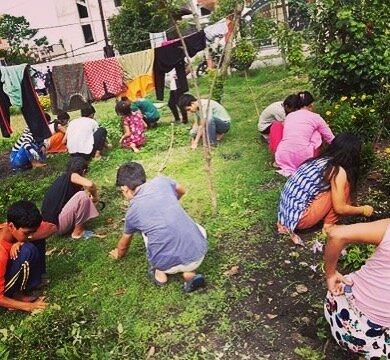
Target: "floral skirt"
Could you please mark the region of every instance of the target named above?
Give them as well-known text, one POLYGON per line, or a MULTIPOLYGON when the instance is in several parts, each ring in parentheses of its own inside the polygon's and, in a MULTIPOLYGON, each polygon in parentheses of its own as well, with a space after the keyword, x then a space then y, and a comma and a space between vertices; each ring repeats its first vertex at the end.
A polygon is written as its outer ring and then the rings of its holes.
POLYGON ((325 317, 331 327, 332 334, 338 344, 344 349, 354 353, 358 353, 368 359, 375 360, 390 359, 390 333, 389 328, 373 323, 362 313, 356 307, 352 293, 347 293, 344 295, 334 296, 328 291, 324 304, 324 309, 325 317))

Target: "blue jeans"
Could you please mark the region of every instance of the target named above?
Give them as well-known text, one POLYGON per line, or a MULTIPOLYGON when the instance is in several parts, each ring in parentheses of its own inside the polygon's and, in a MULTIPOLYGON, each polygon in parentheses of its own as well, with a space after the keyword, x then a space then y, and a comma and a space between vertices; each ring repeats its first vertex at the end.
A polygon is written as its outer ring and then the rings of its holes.
MULTIPOLYGON (((11 151, 10 156, 10 162, 13 169, 27 169, 32 167, 31 162, 34 158, 32 154, 29 152, 23 147, 22 146, 19 150, 15 151, 11 151)), ((42 162, 46 161, 46 157, 37 146, 32 146, 38 153, 42 162)))
POLYGON ((208 131, 209 141, 210 145, 216 145, 217 143, 217 134, 224 134, 228 132, 230 128, 230 122, 225 121, 215 117, 212 117, 208 122, 208 131))

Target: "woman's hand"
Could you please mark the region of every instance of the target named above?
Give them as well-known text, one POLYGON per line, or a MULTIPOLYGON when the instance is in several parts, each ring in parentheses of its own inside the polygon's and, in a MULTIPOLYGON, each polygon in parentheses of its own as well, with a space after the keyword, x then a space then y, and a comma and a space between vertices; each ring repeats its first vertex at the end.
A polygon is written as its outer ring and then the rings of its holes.
POLYGON ((353 282, 349 279, 341 274, 337 271, 334 274, 327 276, 327 285, 328 289, 332 294, 336 296, 341 295, 344 293, 344 286, 347 285, 353 285, 353 282))

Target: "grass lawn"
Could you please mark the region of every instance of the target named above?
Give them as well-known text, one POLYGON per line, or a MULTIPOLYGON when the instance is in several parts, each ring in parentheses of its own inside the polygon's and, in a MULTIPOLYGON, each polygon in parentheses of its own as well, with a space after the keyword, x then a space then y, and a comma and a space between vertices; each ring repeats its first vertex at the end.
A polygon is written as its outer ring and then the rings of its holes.
MULTIPOLYGON (((117 146, 121 128, 115 114, 113 101, 96 104, 97 118, 108 127, 114 146, 109 161, 91 162, 89 176, 97 183, 102 199, 108 204, 99 217, 87 227, 105 235, 105 239, 73 240, 68 237, 53 237, 47 241, 47 266, 51 283, 45 294, 51 306, 43 313, 31 317, 25 313, 0 310, 0 359, 234 359, 322 359, 322 353, 318 351, 323 342, 315 334, 320 328, 315 323, 321 316, 321 297, 326 293, 320 274, 316 277, 300 264, 310 253, 296 250, 285 240, 278 240, 275 234, 276 206, 284 179, 275 173, 269 165, 271 157, 265 145, 258 142, 257 116, 247 80, 236 73, 226 82, 223 103, 233 118, 232 127, 222 143, 213 152, 213 181, 217 190, 218 214, 212 213, 201 148, 193 152, 189 146, 188 125, 170 125, 171 117, 168 108, 164 106, 162 125, 147 132, 147 144, 138 155, 117 146), (126 161, 134 160, 144 164, 148 178, 154 177, 165 160, 174 130, 174 149, 163 172, 185 186, 188 192, 182 199, 183 206, 192 217, 207 229, 210 249, 199 271, 206 275, 207 287, 189 295, 182 292, 182 279, 174 275, 165 289, 156 288, 148 278, 144 246, 141 236, 136 236, 126 257, 117 262, 110 260, 107 255, 121 235, 127 205, 114 185, 117 168, 126 161), (274 326, 273 313, 283 319, 283 312, 301 298, 290 297, 290 290, 295 288, 297 271, 314 284, 318 294, 306 294, 302 302, 308 312, 286 317, 285 328, 274 326), (306 327, 307 320, 313 330, 309 336, 294 334, 291 329, 306 327), (283 295, 287 299, 276 310, 273 306, 283 295), (238 274, 227 273, 233 266, 239 266, 238 274), (290 259, 291 266, 287 269, 284 259, 290 259), (282 286, 273 288, 280 281, 282 286)), ((65 154, 50 158, 48 167, 2 178, 0 186, 0 214, 4 217, 7 204, 20 199, 30 199, 40 205, 45 190, 62 171, 67 159, 65 154)), ((283 99, 293 92, 310 88, 306 78, 291 77, 282 67, 271 67, 254 71, 248 78, 260 110, 272 102, 283 99)), ((338 356, 332 354, 333 359, 347 359, 340 349, 338 356)), ((204 96, 209 90, 203 86, 204 96)))

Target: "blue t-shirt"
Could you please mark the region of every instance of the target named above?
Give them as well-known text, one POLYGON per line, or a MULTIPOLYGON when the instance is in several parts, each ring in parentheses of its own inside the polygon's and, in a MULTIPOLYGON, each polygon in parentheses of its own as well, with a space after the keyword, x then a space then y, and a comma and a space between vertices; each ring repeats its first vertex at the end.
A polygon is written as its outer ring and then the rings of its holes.
POLYGON ((207 242, 196 224, 183 209, 177 197, 176 188, 176 183, 172 180, 166 177, 159 176, 141 186, 130 203, 125 217, 124 234, 130 234, 137 232, 142 232, 148 237, 147 256, 150 264, 156 269, 164 271, 178 265, 185 265, 198 260, 207 253, 207 242))

